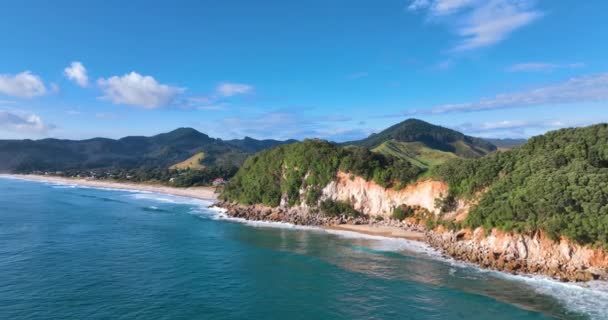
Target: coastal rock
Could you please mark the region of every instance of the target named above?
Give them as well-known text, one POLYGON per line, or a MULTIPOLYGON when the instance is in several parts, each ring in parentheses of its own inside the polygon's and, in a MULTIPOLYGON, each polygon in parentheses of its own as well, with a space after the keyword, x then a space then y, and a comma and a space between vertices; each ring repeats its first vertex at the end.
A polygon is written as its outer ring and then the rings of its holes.
POLYGON ((246 206, 222 201, 216 205, 226 209, 226 215, 251 220, 259 220, 291 223, 296 225, 329 226, 344 224, 363 224, 396 227, 411 231, 424 231, 426 235, 426 242, 443 253, 456 259, 473 263, 483 267, 513 273, 525 273, 542 274, 564 281, 587 281, 597 279, 608 280, 608 256, 602 249, 578 245, 566 239, 553 241, 541 232, 530 234, 518 234, 495 229, 488 231, 481 228, 456 230, 449 230, 441 226, 427 231, 421 221, 409 218, 402 221, 391 219, 393 209, 403 204, 422 208, 439 218, 459 221, 466 218, 470 205, 460 201, 455 211, 440 214, 434 206, 435 199, 448 193, 448 187, 445 183, 431 180, 424 180, 411 184, 400 190, 385 188, 362 178, 339 172, 335 180, 329 183, 322 191, 321 199, 329 199, 350 202, 356 210, 362 212, 365 216, 356 218, 344 216, 328 217, 305 205, 288 208, 284 200, 282 206, 273 208, 260 205, 246 206))
POLYGON ((394 208, 404 204, 411 206, 418 206, 438 215, 438 210, 434 207, 435 203, 435 199, 448 193, 448 186, 443 182, 432 180, 425 180, 411 184, 400 190, 386 188, 371 181, 366 181, 365 179, 342 172, 338 172, 336 179, 328 184, 322 191, 322 198, 343 201, 350 201, 354 208, 369 216, 375 215, 385 218, 390 218, 394 208))
POLYGON ((482 229, 477 229, 472 232, 479 235, 468 240, 458 236, 465 230, 449 231, 442 228, 438 228, 426 233, 428 243, 445 254, 458 259, 478 264, 483 267, 513 273, 533 273, 547 275, 565 281, 588 281, 596 279, 608 280, 608 258, 603 250, 574 244, 565 239, 555 242, 547 238, 541 231, 531 235, 523 235, 505 232, 496 229, 492 230, 488 236, 478 236, 484 233, 482 229))

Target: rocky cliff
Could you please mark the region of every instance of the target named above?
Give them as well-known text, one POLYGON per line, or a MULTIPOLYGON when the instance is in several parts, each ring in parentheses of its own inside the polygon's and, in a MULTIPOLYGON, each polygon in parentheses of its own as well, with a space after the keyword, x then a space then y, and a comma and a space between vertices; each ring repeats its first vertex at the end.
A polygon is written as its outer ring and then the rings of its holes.
MULTIPOLYGON (((481 228, 476 229, 448 230, 441 226, 426 232, 426 239, 429 244, 445 254, 457 259, 477 264, 483 267, 515 273, 539 273, 566 281, 586 281, 596 279, 608 280, 608 256, 604 250, 576 244, 565 238, 556 243, 540 232, 530 235, 525 235, 500 231, 496 228, 487 233, 481 228)), ((284 201, 281 207, 273 208, 258 206, 243 206, 226 203, 221 204, 231 216, 254 220, 280 221, 303 225, 362 224, 387 224, 404 228, 420 230, 423 224, 412 221, 395 221, 390 219, 394 208, 404 204, 413 207, 420 207, 431 213, 430 218, 460 221, 466 218, 470 204, 459 200, 456 207, 452 212, 442 213, 435 207, 435 200, 448 194, 448 185, 443 182, 434 180, 420 180, 399 190, 383 187, 373 182, 340 171, 334 180, 322 189, 321 201, 328 199, 350 202, 353 207, 366 216, 357 218, 337 217, 330 218, 324 217, 322 212, 313 210, 304 204, 288 208, 284 201), (381 221, 376 217, 382 217, 381 221)))
POLYGON ((322 191, 322 198, 343 201, 348 201, 352 204, 354 208, 369 216, 380 216, 389 218, 394 208, 404 204, 411 206, 418 206, 427 210, 435 214, 439 214, 434 206, 435 199, 448 192, 448 185, 442 182, 431 180, 424 180, 411 184, 400 190, 385 188, 371 181, 367 181, 361 177, 353 176, 347 173, 339 172, 336 179, 328 184, 322 191))
POLYGON ((567 239, 556 241, 549 239, 542 231, 531 235, 525 235, 501 231, 496 229, 486 232, 481 228, 473 230, 467 229, 455 231, 449 231, 442 227, 439 227, 426 234, 428 243, 448 255, 460 260, 478 264, 483 267, 515 273, 541 273, 565 281, 587 281, 597 279, 608 280, 608 256, 604 250, 575 244, 567 239))

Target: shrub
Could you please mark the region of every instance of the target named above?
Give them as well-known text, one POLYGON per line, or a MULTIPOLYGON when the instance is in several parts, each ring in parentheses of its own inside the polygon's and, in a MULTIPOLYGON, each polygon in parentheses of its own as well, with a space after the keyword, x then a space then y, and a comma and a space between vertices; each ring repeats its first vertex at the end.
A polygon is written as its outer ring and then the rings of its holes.
POLYGON ((406 205, 401 205, 393 209, 392 216, 393 219, 401 221, 408 217, 412 216, 414 213, 414 209, 406 205))
POLYGON ((456 210, 458 203, 456 198, 453 193, 447 193, 449 194, 444 197, 442 195, 434 200, 434 206, 435 208, 440 210, 441 213, 445 213, 450 212, 456 210))
POLYGON ((320 205, 320 209, 323 214, 330 217, 343 216, 341 215, 352 217, 357 217, 363 215, 359 211, 355 210, 351 204, 352 203, 340 201, 336 201, 328 199, 329 200, 322 201, 320 205))

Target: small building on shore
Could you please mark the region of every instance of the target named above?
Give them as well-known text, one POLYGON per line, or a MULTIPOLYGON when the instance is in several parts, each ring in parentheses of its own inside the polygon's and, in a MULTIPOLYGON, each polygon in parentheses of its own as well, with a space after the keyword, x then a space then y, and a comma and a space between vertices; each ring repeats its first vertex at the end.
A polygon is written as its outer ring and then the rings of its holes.
POLYGON ((226 184, 226 180, 221 177, 217 177, 219 178, 214 179, 212 183, 212 185, 216 187, 225 185, 226 184))

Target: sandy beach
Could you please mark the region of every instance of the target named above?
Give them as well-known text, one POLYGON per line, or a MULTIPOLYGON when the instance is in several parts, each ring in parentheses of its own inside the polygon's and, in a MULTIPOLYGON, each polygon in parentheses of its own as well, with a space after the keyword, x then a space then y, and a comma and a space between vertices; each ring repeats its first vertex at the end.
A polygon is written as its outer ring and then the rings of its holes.
POLYGON ((407 239, 409 240, 424 241, 424 235, 422 232, 410 231, 406 230, 396 227, 384 226, 362 225, 353 225, 343 224, 332 226, 324 227, 324 229, 333 230, 348 231, 370 235, 387 237, 407 239))
POLYGON ((47 182, 85 186, 92 187, 118 189, 143 191, 168 194, 178 196, 189 197, 207 200, 215 200, 217 197, 214 187, 201 187, 179 188, 172 187, 161 185, 138 183, 119 182, 102 180, 96 180, 80 178, 73 178, 38 175, 18 175, 13 174, 9 175, 0 175, 2 176, 32 181, 47 182))

